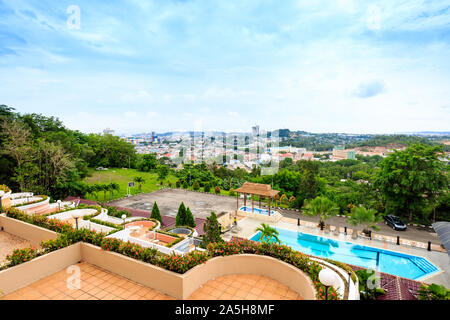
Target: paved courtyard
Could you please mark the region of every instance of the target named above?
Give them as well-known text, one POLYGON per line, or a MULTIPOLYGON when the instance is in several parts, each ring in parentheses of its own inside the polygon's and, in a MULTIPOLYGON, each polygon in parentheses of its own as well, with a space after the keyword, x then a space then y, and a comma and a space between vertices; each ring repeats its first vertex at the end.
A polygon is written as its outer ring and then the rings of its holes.
POLYGON ((236 200, 231 197, 218 196, 213 194, 207 194, 176 189, 162 189, 164 190, 156 191, 151 193, 138 195, 120 200, 113 201, 108 203, 110 205, 144 211, 151 212, 154 202, 156 201, 162 215, 176 217, 179 206, 183 201, 186 207, 190 208, 195 217, 206 219, 213 210, 216 214, 223 212, 230 212, 236 210, 236 200))
POLYGON ((20 249, 24 248, 31 247, 31 243, 30 242, 26 240, 6 232, 2 231, 0 231, 0 264, 1 264, 6 261, 6 256, 10 254, 16 249, 20 249))
POLYGON ((209 281, 191 295, 187 300, 303 300, 296 292, 275 280, 263 276, 247 274, 234 274, 218 277, 209 281))
POLYGON ((50 276, 37 281, 26 287, 20 289, 3 297, 4 300, 174 300, 174 298, 149 288, 93 265, 83 262, 75 265, 80 267, 81 275, 80 289, 76 289, 67 284, 67 280, 72 274, 67 273, 66 269, 60 271, 50 276))

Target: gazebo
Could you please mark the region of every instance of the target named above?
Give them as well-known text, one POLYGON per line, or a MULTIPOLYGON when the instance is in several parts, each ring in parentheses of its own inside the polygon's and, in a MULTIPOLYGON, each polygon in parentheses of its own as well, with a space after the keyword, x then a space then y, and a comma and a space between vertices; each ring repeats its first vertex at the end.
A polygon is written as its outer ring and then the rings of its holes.
MULTIPOLYGON (((271 200, 281 191, 272 190, 271 186, 267 184, 262 184, 246 182, 240 187, 234 191, 237 192, 237 210, 239 210, 239 198, 241 193, 244 194, 244 206, 246 206, 247 195, 259 195, 259 206, 261 209, 261 197, 265 197, 268 198, 268 202, 269 210, 268 214, 271 215, 271 200)), ((252 196, 252 213, 254 210, 254 200, 252 196)))

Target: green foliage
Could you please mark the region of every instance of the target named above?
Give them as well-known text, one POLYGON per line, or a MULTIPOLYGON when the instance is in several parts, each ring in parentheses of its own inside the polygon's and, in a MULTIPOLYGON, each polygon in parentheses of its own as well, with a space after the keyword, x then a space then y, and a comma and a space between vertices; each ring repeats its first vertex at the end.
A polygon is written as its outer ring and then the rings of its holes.
POLYGON ((157 169, 158 179, 163 180, 167 177, 170 171, 168 166, 166 165, 160 165, 156 167, 158 168, 157 169))
POLYGON ((363 269, 355 272, 359 280, 359 284, 360 296, 362 300, 375 300, 378 296, 383 295, 386 293, 384 289, 381 288, 379 283, 381 278, 377 276, 375 270, 363 269))
POLYGON ((215 212, 211 212, 211 214, 206 220, 203 226, 203 231, 206 233, 203 235, 202 242, 202 247, 206 249, 207 245, 211 243, 221 242, 225 241, 220 237, 221 227, 217 219, 215 212))
POLYGON ((310 216, 320 216, 320 225, 324 225, 326 220, 330 217, 338 214, 339 210, 335 203, 328 198, 319 196, 312 200, 306 202, 303 208, 303 214, 310 216))
POLYGON ((153 206, 150 218, 158 220, 160 222, 162 222, 162 218, 157 204, 156 201, 155 201, 153 206))
POLYGON ((139 171, 146 172, 156 169, 157 165, 157 160, 155 155, 151 154, 146 154, 142 155, 138 156, 137 164, 137 168, 139 171))
POLYGON ((196 226, 195 219, 189 207, 186 210, 186 214, 185 218, 186 218, 184 225, 194 228, 196 226))
POLYGON ((420 215, 428 200, 435 198, 438 194, 447 191, 449 182, 448 165, 446 169, 443 162, 439 160, 439 155, 442 151, 442 148, 422 145, 413 145, 402 151, 396 151, 383 160, 380 164, 380 169, 377 174, 375 180, 375 185, 380 191, 386 203, 386 212, 402 217, 406 217, 411 222, 414 216, 420 215))
POLYGON ((376 230, 379 230, 379 227, 375 224, 383 220, 381 216, 377 216, 377 211, 374 209, 368 209, 364 207, 356 207, 351 210, 351 215, 347 219, 348 223, 354 226, 363 225, 363 233, 367 233, 369 228, 376 230))
POLYGON ((145 179, 143 177, 139 176, 136 177, 132 180, 137 183, 138 183, 138 188, 140 192, 142 189, 142 184, 145 183, 145 179))
POLYGON ((195 191, 198 191, 200 187, 199 182, 198 181, 194 181, 193 186, 192 186, 195 191))
POLYGON ((211 187, 209 183, 206 183, 203 187, 203 191, 207 193, 209 193, 211 191, 211 187))
POLYGON ((260 237, 259 241, 270 243, 274 242, 278 243, 282 243, 281 242, 278 237, 279 236, 279 232, 274 228, 262 222, 261 226, 255 229, 256 232, 260 232, 260 237))
POLYGON ((421 284, 421 287, 418 292, 418 299, 421 300, 450 300, 450 290, 445 287, 446 286, 436 284, 432 283, 434 284, 427 285, 425 284, 421 284))
POLYGON ((186 208, 183 202, 182 202, 179 207, 176 218, 176 226, 182 226, 186 225, 186 208))

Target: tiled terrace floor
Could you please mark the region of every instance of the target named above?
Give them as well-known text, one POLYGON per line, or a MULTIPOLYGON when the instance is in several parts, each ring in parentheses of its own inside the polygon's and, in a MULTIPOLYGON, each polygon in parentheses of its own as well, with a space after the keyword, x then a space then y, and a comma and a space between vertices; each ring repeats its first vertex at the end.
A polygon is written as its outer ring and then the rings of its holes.
POLYGON ((303 300, 298 294, 279 282, 262 276, 246 274, 238 274, 236 275, 229 275, 218 277, 205 283, 202 287, 194 292, 187 300, 303 300))
POLYGON ((3 231, 0 231, 0 264, 5 261, 7 255, 11 254, 15 249, 20 249, 24 248, 31 247, 31 243, 28 241, 16 236, 3 231))
POLYGON ((134 282, 95 266, 83 262, 76 265, 80 267, 81 273, 81 289, 75 289, 68 287, 66 280, 74 273, 67 273, 65 269, 50 276, 42 279, 26 287, 4 296, 3 300, 124 300, 174 300, 171 297, 134 282))

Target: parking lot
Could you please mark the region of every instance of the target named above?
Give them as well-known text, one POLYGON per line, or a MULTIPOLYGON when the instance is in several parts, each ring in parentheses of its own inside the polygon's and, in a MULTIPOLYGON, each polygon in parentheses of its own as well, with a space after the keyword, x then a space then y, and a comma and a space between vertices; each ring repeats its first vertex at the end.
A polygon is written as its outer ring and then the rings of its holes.
POLYGON ((223 212, 230 212, 236 210, 236 200, 235 198, 182 190, 176 189, 165 189, 150 193, 144 194, 110 202, 109 205, 111 205, 139 210, 151 212, 154 202, 156 201, 162 215, 166 215, 175 217, 177 213, 180 203, 184 202, 185 206, 189 207, 195 217, 200 218, 207 218, 213 210, 217 214, 223 212))

